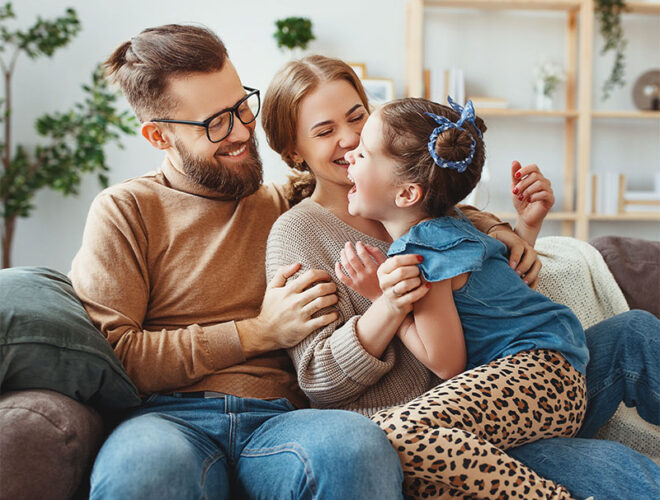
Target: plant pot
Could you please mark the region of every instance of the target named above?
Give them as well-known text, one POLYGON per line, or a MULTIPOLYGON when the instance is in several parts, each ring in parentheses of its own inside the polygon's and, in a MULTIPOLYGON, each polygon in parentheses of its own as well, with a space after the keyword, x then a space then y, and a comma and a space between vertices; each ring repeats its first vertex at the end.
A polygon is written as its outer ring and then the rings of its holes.
POLYGON ((537 110, 549 111, 553 109, 553 101, 552 96, 548 95, 544 93, 544 85, 542 81, 537 82, 535 90, 535 106, 537 110))

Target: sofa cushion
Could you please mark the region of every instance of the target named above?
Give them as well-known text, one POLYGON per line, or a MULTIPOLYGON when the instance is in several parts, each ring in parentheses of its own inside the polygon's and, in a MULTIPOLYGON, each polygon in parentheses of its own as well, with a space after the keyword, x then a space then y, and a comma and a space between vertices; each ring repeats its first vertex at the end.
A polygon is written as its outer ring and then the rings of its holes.
POLYGON ((68 278, 59 272, 44 268, 20 267, 0 270, 0 393, 28 389, 50 389, 100 409, 122 409, 140 404, 136 389, 104 336, 95 328, 74 291, 68 278))
POLYGON ((660 266, 660 242, 628 237, 605 236, 593 239, 590 243, 599 250, 621 289, 631 309, 642 309, 650 312, 660 318, 660 266))
POLYGON ((83 478, 93 462, 94 457, 101 444, 103 435, 103 425, 98 413, 89 407, 53 391, 31 390, 4 393, 0 398, 0 456, 4 458, 0 470, 0 500, 19 499, 27 500, 68 499, 76 492, 83 478))

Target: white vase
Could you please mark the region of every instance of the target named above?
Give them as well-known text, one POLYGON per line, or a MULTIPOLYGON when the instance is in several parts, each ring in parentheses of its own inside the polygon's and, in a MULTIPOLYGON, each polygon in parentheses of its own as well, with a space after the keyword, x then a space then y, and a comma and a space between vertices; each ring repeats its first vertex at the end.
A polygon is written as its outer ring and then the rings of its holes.
POLYGON ((544 93, 544 85, 542 81, 537 81, 535 89, 536 109, 539 110, 549 111, 553 109, 553 102, 552 97, 544 93))

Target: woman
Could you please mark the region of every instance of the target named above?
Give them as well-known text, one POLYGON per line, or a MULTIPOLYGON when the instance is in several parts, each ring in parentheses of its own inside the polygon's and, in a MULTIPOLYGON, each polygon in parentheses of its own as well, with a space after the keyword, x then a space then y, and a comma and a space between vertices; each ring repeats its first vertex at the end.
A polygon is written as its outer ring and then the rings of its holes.
MULTIPOLYGON (((356 146, 368 112, 368 104, 359 80, 345 63, 319 56, 312 56, 301 61, 288 64, 275 78, 268 91, 264 104, 263 124, 270 144, 289 165, 299 170, 311 170, 315 180, 312 196, 283 216, 273 227, 267 253, 267 267, 270 275, 283 263, 298 261, 306 268, 333 269, 346 241, 362 241, 368 245, 356 245, 361 262, 369 262, 368 253, 377 256, 389 245, 388 237, 380 223, 348 215, 346 196, 351 186, 346 176, 345 153, 356 146)), ((408 352, 395 337, 359 338, 354 326, 359 314, 369 314, 370 301, 338 283, 340 321, 316 332, 289 352, 298 371, 300 385, 316 407, 339 407, 371 415, 380 409, 402 404, 434 387, 439 381, 408 352)), ((520 170, 525 186, 517 186, 525 204, 518 205, 526 235, 533 243, 543 218, 552 204, 549 187, 536 167, 514 165, 514 172, 520 170), (537 182, 531 192, 521 188, 537 182)), ((491 216, 464 209, 480 230, 497 237, 513 248, 511 265, 532 284, 536 281, 539 266, 529 245, 522 245, 524 258, 517 258, 522 243, 511 244, 517 237, 491 216)), ((390 286, 405 300, 414 301, 423 295, 413 256, 403 256, 387 262, 386 266, 391 272, 390 286)), ((595 478, 585 491, 584 474, 573 476, 568 470, 558 470, 543 473, 563 483, 576 495, 598 493, 601 478, 595 478)), ((550 440, 526 445, 527 452, 523 458, 534 467, 534 455, 560 445, 552 442, 564 440, 550 440)), ((511 461, 512 466, 551 491, 556 486, 525 469, 519 462, 511 461)), ((567 457, 583 445, 580 440, 572 440, 562 456, 567 457)), ((419 491, 421 478, 410 478, 407 492, 419 491)), ((634 452, 607 444, 609 451, 626 456, 634 452)), ((358 262, 348 246, 344 251, 344 262, 358 262)), ((636 456, 641 468, 653 471, 648 461, 636 456)), ((643 314, 631 313, 637 323, 649 320, 643 314)), ((607 327, 606 322, 599 327, 594 337, 602 336, 607 327)), ((453 487, 441 487, 427 492, 451 491, 453 487)))

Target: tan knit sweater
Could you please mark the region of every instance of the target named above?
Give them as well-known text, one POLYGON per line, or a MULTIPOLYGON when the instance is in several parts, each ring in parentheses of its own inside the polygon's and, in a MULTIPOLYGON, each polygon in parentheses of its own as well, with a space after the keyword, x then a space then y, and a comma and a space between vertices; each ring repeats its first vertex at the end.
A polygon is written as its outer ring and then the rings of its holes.
MULTIPOLYGON (((370 305, 370 301, 337 281, 339 319, 332 324, 313 333, 296 346, 288 350, 297 370, 299 384, 315 408, 340 408, 370 415, 384 408, 407 402, 435 386, 440 380, 414 357, 396 336, 380 358, 375 358, 364 349, 356 336, 355 323, 370 305)), ((376 246, 386 253, 389 244, 362 233, 345 223, 319 204, 307 199, 280 217, 274 225, 269 236, 266 254, 266 272, 269 279, 274 275, 278 267, 293 262, 300 262, 302 267, 299 273, 312 268, 325 270, 334 277, 334 266, 346 241, 361 241, 376 246)), ((493 216, 469 207, 461 207, 477 228, 485 232, 501 222, 493 216)))
POLYGON ((74 259, 70 276, 74 286, 93 322, 107 338, 141 393, 208 390, 255 398, 287 398, 296 406, 308 406, 297 385, 290 361, 282 350, 246 360, 234 321, 257 316, 265 292, 266 280, 264 268, 266 241, 271 225, 289 207, 280 190, 271 185, 261 187, 256 193, 238 202, 219 200, 218 194, 191 182, 165 160, 159 172, 130 180, 105 190, 96 197, 90 209, 80 250, 74 259))

